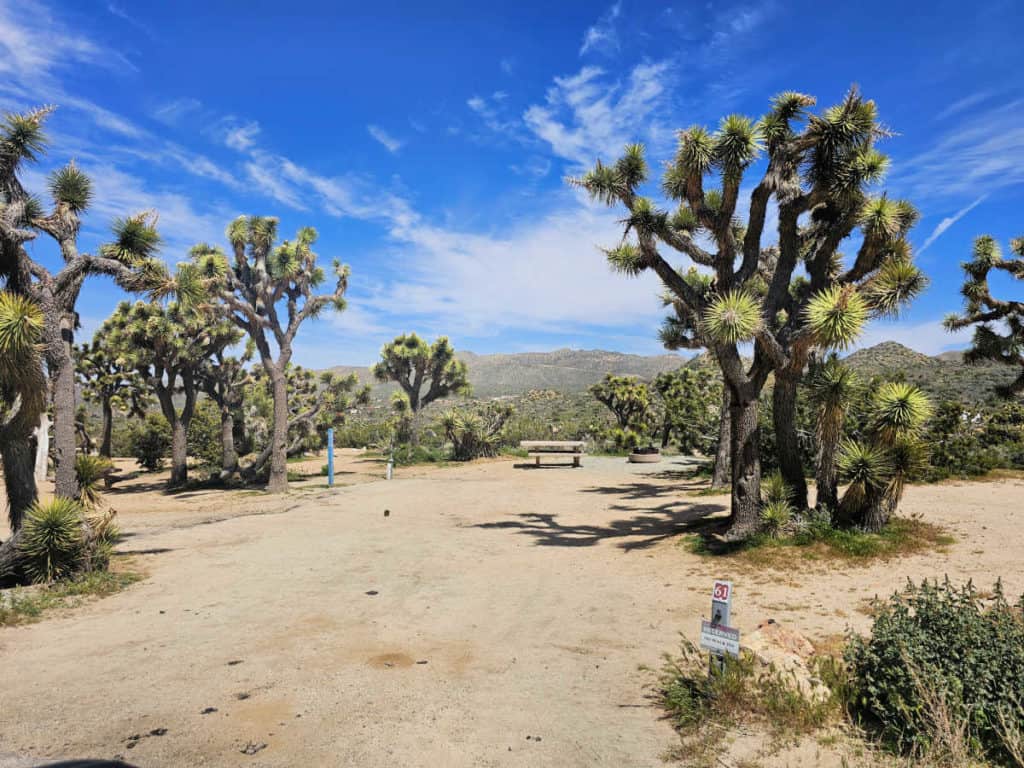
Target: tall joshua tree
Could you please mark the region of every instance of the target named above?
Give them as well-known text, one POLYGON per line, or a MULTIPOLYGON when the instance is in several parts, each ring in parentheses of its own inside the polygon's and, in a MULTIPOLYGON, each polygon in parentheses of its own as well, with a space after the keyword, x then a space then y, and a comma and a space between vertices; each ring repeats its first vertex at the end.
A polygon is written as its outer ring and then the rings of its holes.
POLYGON ((760 463, 758 451, 758 399, 770 373, 776 376, 775 412, 781 467, 798 498, 807 494, 793 423, 785 415, 795 407, 796 387, 812 349, 843 346, 856 337, 868 316, 892 313, 922 289, 925 279, 912 263, 906 234, 918 216, 909 203, 868 195, 868 188, 881 179, 888 161, 873 145, 885 132, 878 122, 875 104, 852 89, 840 104, 817 114, 809 113, 815 99, 799 93, 784 93, 774 98, 770 111, 758 122, 736 114, 723 119, 716 133, 699 126, 680 131, 678 152, 664 172, 661 191, 679 205, 673 212, 661 209, 639 190, 649 176, 642 145, 630 145, 614 165, 599 163, 582 178, 570 180, 607 204, 626 208, 625 231, 622 243, 606 252, 612 267, 630 276, 653 269, 687 314, 700 319, 700 339, 716 358, 731 394, 732 509, 729 536, 741 539, 760 528, 760 463), (739 221, 737 209, 745 174, 763 150, 768 154, 763 174, 753 189, 745 221, 739 221), (708 285, 694 284, 662 254, 665 249, 678 253, 709 273, 708 285), (848 266, 838 248, 859 227, 864 239, 848 266), (771 199, 778 207, 777 243, 765 242, 765 224, 771 199), (753 342, 753 359, 748 367, 740 356, 741 345, 753 342), (719 184, 707 189, 704 178, 716 173, 719 184))
POLYGON ((75 348, 76 369, 84 398, 99 405, 101 409, 102 423, 99 454, 104 457, 111 458, 113 413, 115 409, 142 417, 147 404, 147 385, 135 367, 131 365, 125 357, 118 355, 108 343, 103 333, 97 332, 91 341, 75 348))
POLYGON ((992 360, 1017 368, 1020 373, 1015 380, 999 391, 1003 396, 1012 397, 1024 393, 1024 301, 998 299, 992 295, 989 284, 989 274, 995 271, 1024 282, 1024 236, 1011 240, 1011 258, 1004 258, 998 244, 993 237, 986 235, 975 240, 972 260, 962 265, 967 277, 961 291, 965 299, 965 308, 962 314, 948 316, 944 323, 950 331, 975 326, 972 346, 964 358, 969 362, 992 360), (1003 323, 1005 333, 999 332, 998 323, 1003 323))
POLYGON ((166 304, 139 302, 122 302, 101 329, 107 344, 132 365, 152 389, 172 431, 172 466, 169 486, 174 487, 187 482, 187 435, 199 391, 200 371, 208 358, 239 341, 241 334, 228 321, 212 319, 208 314, 197 312, 176 301, 166 304))
POLYGON ((101 246, 96 254, 79 252, 78 241, 81 219, 92 199, 92 182, 72 162, 51 174, 48 183, 52 206, 48 213, 22 186, 18 174, 23 163, 34 161, 46 143, 41 127, 53 108, 42 108, 20 115, 6 115, 0 130, 0 187, 2 214, 3 263, 0 270, 7 274, 9 288, 27 295, 42 309, 44 357, 50 381, 53 416, 55 467, 55 491, 58 496, 75 497, 78 490, 75 469, 76 434, 75 373, 72 349, 77 320, 75 306, 84 281, 89 275, 104 274, 113 277, 123 288, 136 292, 148 286, 147 277, 160 271, 153 257, 161 241, 155 229, 156 214, 149 212, 114 221, 114 241, 101 246), (24 245, 41 234, 47 235, 59 248, 61 264, 56 272, 31 259, 24 245))
POLYGON ((316 317, 327 307, 344 311, 349 268, 335 259, 333 266, 335 281, 333 292, 319 294, 314 292, 327 278, 312 248, 317 238, 316 230, 310 227, 300 229, 293 241, 286 240, 276 246, 278 219, 271 217, 241 216, 229 225, 226 235, 233 251, 230 259, 220 250, 204 244, 193 247, 192 256, 205 283, 195 289, 210 294, 210 302, 254 342, 270 384, 274 402, 268 492, 287 491, 288 404, 287 367, 291 359, 293 342, 303 322, 316 317))
POLYGON ((433 401, 451 394, 464 394, 469 392, 468 371, 466 363, 455 358, 455 353, 447 337, 439 337, 433 344, 429 344, 414 333, 400 335, 382 347, 380 361, 370 368, 374 376, 380 382, 396 382, 408 398, 410 407, 414 414, 433 401), (429 385, 424 393, 423 388, 429 379, 429 385))

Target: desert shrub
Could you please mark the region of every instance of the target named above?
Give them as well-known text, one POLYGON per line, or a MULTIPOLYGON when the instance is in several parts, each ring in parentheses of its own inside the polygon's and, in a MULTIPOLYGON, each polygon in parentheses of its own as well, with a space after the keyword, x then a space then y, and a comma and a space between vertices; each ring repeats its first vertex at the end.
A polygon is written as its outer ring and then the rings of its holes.
POLYGON ((938 747, 947 753, 962 748, 977 757, 987 756, 1006 763, 1010 758, 1006 736, 1024 727, 1024 709, 1021 702, 1024 686, 1024 597, 1015 607, 1009 604, 997 583, 993 599, 984 601, 970 583, 958 589, 948 582, 912 584, 877 607, 870 635, 853 639, 845 653, 852 673, 855 711, 867 724, 876 725, 882 738, 901 751, 916 754, 929 754, 938 747), (945 743, 960 732, 962 744, 945 743))
POLYGON ((27 513, 23 525, 19 548, 24 557, 24 568, 29 579, 36 584, 71 577, 80 566, 83 545, 82 524, 83 509, 76 500, 58 497, 47 503, 36 503, 27 513))
POLYGON ((762 668, 752 654, 746 652, 739 658, 726 657, 723 668, 714 667, 709 675, 708 656, 684 638, 678 656, 666 655, 662 669, 655 686, 655 693, 677 730, 685 735, 698 732, 705 726, 728 727, 742 723, 759 723, 767 726, 773 734, 787 737, 809 733, 825 725, 842 712, 839 693, 814 697, 805 695, 793 680, 774 668, 762 668))
POLYGON ((79 488, 79 497, 83 505, 90 508, 96 507, 103 498, 100 489, 105 477, 112 472, 114 468, 112 462, 107 458, 95 455, 77 454, 75 463, 75 467, 79 488))
POLYGON ((511 405, 499 403, 490 403, 480 409, 465 409, 448 411, 442 416, 441 423, 446 438, 451 444, 451 457, 457 461, 466 461, 484 457, 497 456, 502 443, 502 434, 505 423, 512 414, 513 410, 511 405))
POLYGON ((223 447, 221 437, 221 419, 219 409, 212 400, 205 399, 198 402, 189 425, 187 438, 189 455, 197 459, 203 469, 212 472, 218 472, 222 466, 223 456, 223 447))
POLYGON ((160 469, 163 465, 164 459, 168 457, 171 444, 171 435, 170 428, 165 419, 156 414, 147 414, 146 418, 133 425, 130 442, 131 454, 143 468, 152 471, 160 469))

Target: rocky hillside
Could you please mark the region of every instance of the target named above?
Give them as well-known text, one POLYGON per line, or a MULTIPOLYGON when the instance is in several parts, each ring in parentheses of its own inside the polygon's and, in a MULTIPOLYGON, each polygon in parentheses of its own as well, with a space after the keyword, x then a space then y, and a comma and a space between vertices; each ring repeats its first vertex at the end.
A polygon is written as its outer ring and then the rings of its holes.
MULTIPOLYGON (((568 394, 582 392, 609 372, 621 375, 635 375, 648 381, 661 372, 685 365, 713 365, 705 355, 689 359, 676 355, 641 356, 598 350, 578 350, 562 349, 550 352, 481 355, 465 352, 458 355, 467 362, 474 395, 483 398, 521 394, 533 390, 552 390, 568 394)), ((991 398, 995 385, 1008 383, 1014 376, 1014 370, 992 363, 966 366, 960 352, 947 352, 934 357, 915 351, 896 342, 884 342, 873 347, 856 351, 847 357, 847 362, 865 377, 903 378, 922 387, 937 400, 958 399, 970 402, 980 402, 991 398)), ((355 373, 365 382, 372 383, 368 369, 339 365, 331 370, 341 374, 355 373)), ((394 387, 374 384, 376 394, 386 394, 394 387)))
MULTIPOLYGON (((677 368, 686 362, 686 358, 671 354, 652 356, 633 355, 599 350, 579 350, 561 349, 550 352, 480 355, 469 352, 459 352, 458 357, 467 363, 474 394, 483 398, 518 394, 532 390, 554 390, 567 393, 580 392, 610 372, 621 375, 635 375, 647 380, 664 371, 677 368)), ((365 382, 372 383, 368 369, 348 366, 338 366, 330 370, 342 374, 355 373, 365 382)), ((388 388, 380 387, 382 393, 388 388)))

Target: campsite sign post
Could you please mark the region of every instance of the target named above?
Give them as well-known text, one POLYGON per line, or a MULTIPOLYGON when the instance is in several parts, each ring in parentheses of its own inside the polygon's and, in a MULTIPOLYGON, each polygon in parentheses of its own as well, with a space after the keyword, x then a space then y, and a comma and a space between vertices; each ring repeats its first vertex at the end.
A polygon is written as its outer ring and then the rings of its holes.
POLYGON ((327 464, 328 476, 328 486, 331 487, 334 485, 334 432, 333 428, 328 428, 327 433, 327 442, 328 460, 327 464))
POLYGON ((711 621, 702 620, 700 639, 700 647, 710 652, 710 673, 717 667, 720 672, 724 669, 724 656, 727 654, 735 657, 739 657, 739 630, 730 626, 732 594, 733 590, 732 583, 728 581, 716 580, 713 585, 712 596, 711 621))

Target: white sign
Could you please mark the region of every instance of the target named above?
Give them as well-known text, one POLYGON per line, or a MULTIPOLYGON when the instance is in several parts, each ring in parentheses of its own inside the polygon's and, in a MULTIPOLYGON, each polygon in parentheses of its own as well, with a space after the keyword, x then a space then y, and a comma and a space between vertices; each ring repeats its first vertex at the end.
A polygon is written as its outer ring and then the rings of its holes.
POLYGON ((700 637, 700 645, 703 649, 719 654, 726 653, 736 657, 740 656, 740 633, 738 629, 705 621, 702 621, 700 637))

